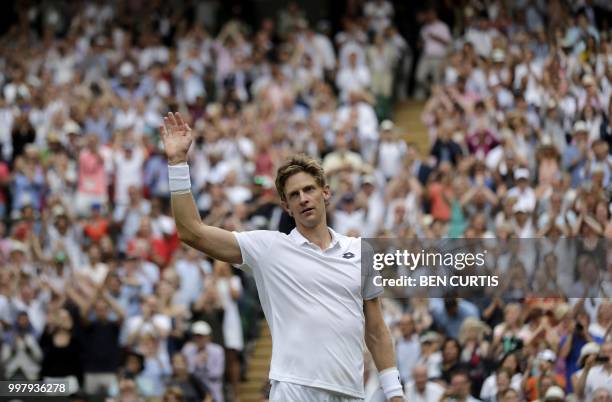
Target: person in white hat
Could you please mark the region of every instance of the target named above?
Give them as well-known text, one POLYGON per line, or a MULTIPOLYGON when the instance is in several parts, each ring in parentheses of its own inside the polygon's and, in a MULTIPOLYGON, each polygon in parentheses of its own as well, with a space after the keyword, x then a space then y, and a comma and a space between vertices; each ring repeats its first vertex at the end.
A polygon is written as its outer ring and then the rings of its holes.
POLYGON ((600 387, 593 392, 592 402, 610 402, 612 399, 612 395, 608 389, 603 387, 600 387))
POLYGON ((210 337, 212 333, 212 329, 208 323, 204 321, 197 321, 192 324, 191 328, 192 340, 186 343, 181 351, 185 358, 190 372, 194 374, 198 379, 204 383, 209 390, 215 402, 223 402, 223 378, 225 371, 225 353, 223 347, 210 341, 210 337))
POLYGON ((379 297, 383 289, 375 286, 370 275, 362 275, 360 239, 340 235, 328 227, 326 211, 332 194, 323 169, 313 158, 302 155, 290 157, 277 171, 276 187, 284 210, 295 219, 296 227, 289 235, 275 231, 232 232, 206 225, 201 220, 192 194, 187 154, 194 138, 193 132, 178 113, 169 113, 160 128, 169 165, 169 180, 173 212, 179 236, 182 241, 216 259, 240 266, 253 272, 262 306, 272 335, 272 358, 269 376, 272 381, 269 402, 318 402, 331 399, 340 402, 361 402, 364 398, 364 342, 372 355, 386 399, 392 402, 403 402, 403 394, 395 359, 391 336, 383 318, 379 297))
POLYGON ((417 364, 412 370, 411 376, 412 380, 406 383, 404 393, 406 401, 423 402, 438 402, 444 393, 444 387, 438 383, 429 379, 428 374, 428 367, 423 364, 417 364))
POLYGON ((534 362, 538 368, 538 374, 530 377, 525 377, 524 384, 525 394, 530 400, 534 400, 539 396, 542 400, 542 396, 546 394, 546 388, 543 387, 543 382, 549 378, 553 385, 556 384, 562 387, 565 387, 567 382, 565 376, 554 372, 554 366, 558 356, 551 349, 545 349, 539 352, 538 352, 533 362, 530 362, 525 372, 530 373, 534 362))
POLYGON ((601 349, 600 345, 595 342, 587 342, 580 350, 580 354, 578 360, 578 364, 581 368, 585 366, 585 361, 587 358, 591 359, 598 355, 601 349))
POLYGON ((441 342, 440 336, 437 332, 429 331, 419 337, 420 347, 421 345, 420 356, 418 363, 419 365, 423 365, 427 367, 427 378, 437 378, 441 377, 442 354, 440 350, 441 342))
POLYGON ((514 171, 514 176, 515 186, 508 190, 507 198, 517 198, 517 204, 520 204, 527 212, 531 212, 535 208, 537 199, 534 191, 529 182, 530 176, 529 169, 521 167, 514 171))
POLYGON ((544 396, 544 401, 551 402, 561 402, 565 401, 565 393, 561 387, 554 385, 550 387, 549 387, 544 396))
POLYGON ((577 380, 575 386, 575 392, 578 397, 585 401, 592 401, 594 392, 599 388, 606 388, 612 395, 612 341, 607 341, 602 345, 598 354, 592 353, 588 354, 590 349, 594 351, 594 347, 590 347, 585 350, 584 367, 582 371, 577 374, 577 380))
POLYGON ((586 123, 583 121, 578 121, 573 125, 572 138, 572 142, 565 150, 562 157, 562 163, 564 170, 568 170, 571 174, 572 179, 571 182, 572 187, 575 188, 582 182, 582 170, 588 160, 588 129, 586 123))
POLYGON ((422 100, 430 89, 430 84, 435 85, 441 81, 442 75, 442 66, 447 52, 447 48, 452 39, 451 33, 447 24, 439 19, 435 8, 432 7, 424 12, 424 24, 421 29, 419 35, 423 48, 423 52, 419 59, 416 69, 416 84, 415 97, 422 100))
POLYGON ((378 171, 388 180, 398 175, 402 168, 403 162, 407 152, 407 146, 405 141, 397 136, 395 132, 395 126, 393 122, 389 120, 384 120, 380 126, 380 140, 377 151, 375 155, 375 165, 378 171))

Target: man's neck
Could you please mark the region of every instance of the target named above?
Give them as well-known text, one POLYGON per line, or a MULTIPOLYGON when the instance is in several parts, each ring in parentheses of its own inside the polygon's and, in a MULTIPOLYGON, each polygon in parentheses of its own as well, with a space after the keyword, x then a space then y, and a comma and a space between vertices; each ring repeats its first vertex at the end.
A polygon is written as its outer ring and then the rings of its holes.
POLYGON ((326 250, 331 243, 332 237, 327 225, 325 218, 320 224, 313 228, 307 228, 301 225, 297 225, 297 229, 301 235, 305 237, 308 241, 318 246, 322 250, 326 250))

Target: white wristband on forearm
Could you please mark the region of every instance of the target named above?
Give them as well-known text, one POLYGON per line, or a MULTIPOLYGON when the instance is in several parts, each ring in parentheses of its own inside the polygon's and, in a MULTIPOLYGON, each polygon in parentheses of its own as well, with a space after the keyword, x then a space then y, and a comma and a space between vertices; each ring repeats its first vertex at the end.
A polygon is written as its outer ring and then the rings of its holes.
POLYGON ((168 165, 169 187, 171 193, 178 192, 189 192, 191 189, 191 185, 189 167, 187 163, 184 163, 176 165, 168 165))
POLYGON ((400 380, 400 374, 397 367, 392 367, 384 370, 378 373, 379 380, 384 393, 388 401, 389 400, 394 397, 403 397, 403 393, 402 386, 400 380))

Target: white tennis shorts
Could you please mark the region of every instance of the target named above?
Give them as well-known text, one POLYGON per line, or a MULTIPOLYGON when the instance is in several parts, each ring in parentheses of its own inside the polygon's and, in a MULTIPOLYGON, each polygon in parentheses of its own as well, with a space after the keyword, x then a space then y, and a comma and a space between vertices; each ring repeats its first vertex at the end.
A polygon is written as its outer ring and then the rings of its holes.
POLYGON ((275 380, 271 380, 271 386, 269 402, 364 402, 363 399, 336 393, 332 391, 285 382, 280 382, 275 380))

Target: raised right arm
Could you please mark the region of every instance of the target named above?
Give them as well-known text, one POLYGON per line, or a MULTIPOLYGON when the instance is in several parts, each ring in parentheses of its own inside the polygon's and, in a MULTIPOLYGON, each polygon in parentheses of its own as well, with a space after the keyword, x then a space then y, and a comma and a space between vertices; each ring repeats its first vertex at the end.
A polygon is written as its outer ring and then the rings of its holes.
MULTIPOLYGON (((234 264, 241 264, 243 260, 238 242, 232 232, 215 227, 206 225, 201 220, 193 195, 189 189, 171 192, 171 198, 172 212, 175 220, 179 238, 188 245, 216 259, 234 264)), ((187 164, 187 153, 193 140, 192 130, 183 120, 179 113, 169 113, 164 119, 164 125, 160 127, 163 142, 170 170, 183 166, 187 164)), ((171 180, 174 173, 170 172, 171 180)))

